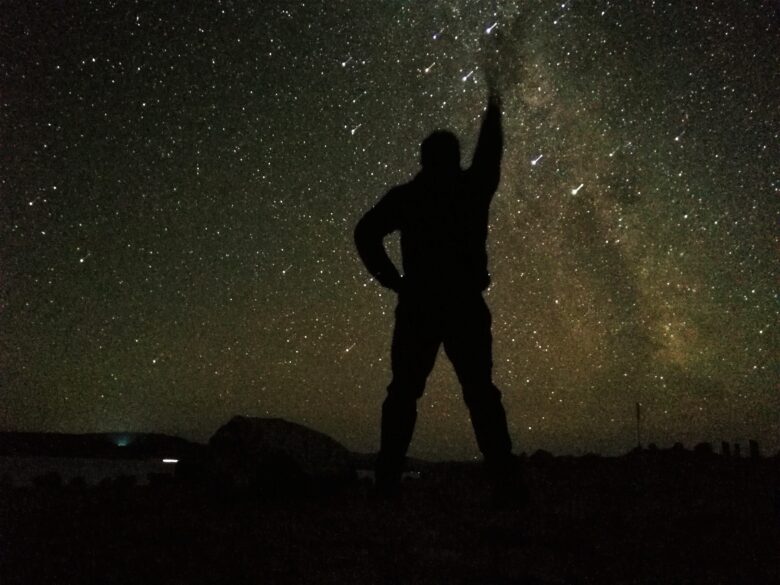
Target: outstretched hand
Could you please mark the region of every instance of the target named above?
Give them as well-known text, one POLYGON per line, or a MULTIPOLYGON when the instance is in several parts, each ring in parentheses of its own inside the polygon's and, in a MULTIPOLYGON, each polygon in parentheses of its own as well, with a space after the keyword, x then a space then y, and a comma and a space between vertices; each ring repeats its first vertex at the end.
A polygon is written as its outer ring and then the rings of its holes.
POLYGON ((494 59, 486 59, 484 67, 489 99, 492 101, 500 101, 500 91, 498 85, 498 69, 497 64, 494 59))
POLYGON ((484 42, 483 53, 483 66, 489 97, 492 102, 500 102, 500 88, 499 88, 501 76, 500 65, 500 59, 502 40, 501 41, 502 34, 499 28, 490 34, 484 42))

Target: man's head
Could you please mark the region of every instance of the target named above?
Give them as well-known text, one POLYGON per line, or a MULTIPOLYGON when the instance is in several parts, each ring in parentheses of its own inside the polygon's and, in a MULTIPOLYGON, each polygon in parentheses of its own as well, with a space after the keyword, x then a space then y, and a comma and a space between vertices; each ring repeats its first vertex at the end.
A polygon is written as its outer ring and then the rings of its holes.
POLYGON ((443 130, 437 130, 431 134, 422 142, 421 149, 421 162, 423 169, 439 173, 444 172, 446 173, 460 170, 460 149, 459 142, 456 136, 451 132, 443 130))

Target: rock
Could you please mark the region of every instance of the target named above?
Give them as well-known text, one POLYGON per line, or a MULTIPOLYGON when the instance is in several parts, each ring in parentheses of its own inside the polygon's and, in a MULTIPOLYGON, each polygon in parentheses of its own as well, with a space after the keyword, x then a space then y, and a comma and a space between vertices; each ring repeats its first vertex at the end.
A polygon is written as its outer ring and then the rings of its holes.
POLYGON ((301 425, 278 418, 260 418, 236 416, 216 431, 209 441, 209 449, 212 453, 214 471, 225 480, 240 488, 260 488, 265 491, 270 487, 275 490, 293 488, 313 479, 324 480, 346 480, 354 477, 348 450, 329 436, 301 425))

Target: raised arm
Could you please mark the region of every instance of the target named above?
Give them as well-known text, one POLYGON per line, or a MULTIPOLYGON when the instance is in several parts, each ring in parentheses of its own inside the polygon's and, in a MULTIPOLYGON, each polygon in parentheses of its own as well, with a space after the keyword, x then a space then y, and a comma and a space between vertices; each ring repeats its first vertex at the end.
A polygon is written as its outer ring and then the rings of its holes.
POLYGON ((361 218, 355 229, 354 236, 355 242, 359 256, 370 273, 381 285, 397 292, 400 288, 401 282, 401 275, 390 259, 385 249, 383 241, 385 236, 398 229, 400 221, 399 196, 398 191, 392 190, 361 218))
POLYGON ((500 180, 501 162, 503 150, 503 140, 501 102, 499 95, 491 90, 486 111, 484 115, 477 144, 469 171, 480 186, 480 190, 490 197, 495 193, 500 180))

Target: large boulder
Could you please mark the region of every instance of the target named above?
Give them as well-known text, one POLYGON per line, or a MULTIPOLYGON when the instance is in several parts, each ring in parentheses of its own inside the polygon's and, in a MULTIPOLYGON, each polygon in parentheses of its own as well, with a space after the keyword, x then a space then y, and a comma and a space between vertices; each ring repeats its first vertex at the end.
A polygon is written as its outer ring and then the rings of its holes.
POLYGON ((278 418, 261 418, 236 416, 216 431, 209 441, 214 471, 225 481, 239 488, 291 488, 314 480, 341 481, 353 478, 354 472, 350 464, 350 455, 347 449, 329 436, 301 425, 278 418))

